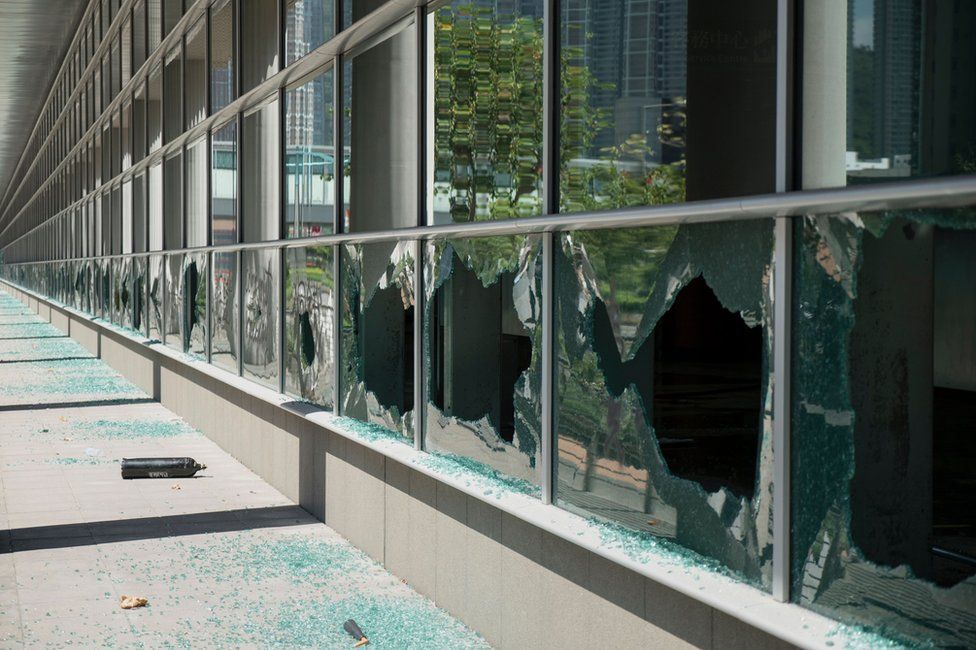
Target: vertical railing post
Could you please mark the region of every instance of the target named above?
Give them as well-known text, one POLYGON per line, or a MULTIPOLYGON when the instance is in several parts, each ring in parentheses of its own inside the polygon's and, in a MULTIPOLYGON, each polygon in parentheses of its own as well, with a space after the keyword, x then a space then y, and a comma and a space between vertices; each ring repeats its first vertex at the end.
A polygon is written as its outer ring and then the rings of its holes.
MULTIPOLYGON (((340 54, 335 57, 333 65, 333 136, 334 148, 333 157, 334 213, 333 233, 343 233, 344 195, 344 154, 343 131, 343 78, 344 56, 340 54)), ((333 412, 337 415, 342 415, 341 401, 341 266, 342 244, 338 244, 333 247, 333 285, 332 296, 333 308, 332 339, 333 361, 333 412)), ((336 22, 341 20, 341 2, 336 1, 336 22)))
MULTIPOLYGON (((427 10, 425 6, 415 7, 416 69, 417 111, 416 214, 416 226, 426 226, 427 206, 427 94, 426 80, 428 75, 427 44, 427 10)), ((424 325, 426 309, 424 287, 424 241, 419 239, 414 242, 414 321, 413 344, 414 366, 413 370, 414 418, 414 445, 417 450, 422 450, 424 445, 425 413, 425 384, 424 325)))
MULTIPOLYGON (((790 601, 791 553, 791 524, 790 501, 791 497, 790 446, 791 423, 790 400, 791 308, 792 257, 791 217, 780 217, 775 219, 773 319, 773 445, 774 465, 773 488, 773 532, 772 589, 773 597, 782 602, 790 601)), ((793 0, 777 0, 776 140, 776 168, 775 187, 777 193, 790 190, 792 114, 793 40, 793 0)))
MULTIPOLYGON (((543 24, 543 213, 556 214, 559 209, 559 152, 560 96, 559 79, 560 57, 560 25, 559 0, 545 0, 543 24)), ((553 306, 553 267, 554 234, 546 231, 542 237, 542 358, 540 468, 541 478, 541 495, 543 503, 551 503, 553 498, 554 411, 553 306)))

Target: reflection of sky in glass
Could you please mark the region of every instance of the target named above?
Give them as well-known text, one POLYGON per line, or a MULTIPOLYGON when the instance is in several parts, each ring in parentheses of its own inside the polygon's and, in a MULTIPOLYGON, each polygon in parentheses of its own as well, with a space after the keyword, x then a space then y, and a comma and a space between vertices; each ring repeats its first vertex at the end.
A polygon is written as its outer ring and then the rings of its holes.
POLYGON ((853 24, 851 32, 854 46, 873 49, 873 0, 849 0, 853 6, 852 16, 853 24))

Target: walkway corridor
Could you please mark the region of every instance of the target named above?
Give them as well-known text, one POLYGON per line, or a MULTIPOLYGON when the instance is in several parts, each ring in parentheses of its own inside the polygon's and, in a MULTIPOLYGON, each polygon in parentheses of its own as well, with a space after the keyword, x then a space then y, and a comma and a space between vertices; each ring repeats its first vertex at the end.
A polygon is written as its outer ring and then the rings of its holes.
POLYGON ((487 647, 483 640, 292 503, 235 460, 69 338, 0 291, 0 648, 27 647, 352 647, 354 640, 343 631, 344 620, 355 619, 370 638, 370 648, 438 648, 487 647), (144 456, 191 456, 208 467, 194 479, 121 480, 119 459, 144 456), (148 607, 122 611, 119 600, 124 594, 148 598, 148 607))

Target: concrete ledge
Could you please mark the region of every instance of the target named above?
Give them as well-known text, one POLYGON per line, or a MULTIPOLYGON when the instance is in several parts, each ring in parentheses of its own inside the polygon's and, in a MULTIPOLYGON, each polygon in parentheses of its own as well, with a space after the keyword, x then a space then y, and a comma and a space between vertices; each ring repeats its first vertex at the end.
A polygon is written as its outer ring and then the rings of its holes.
POLYGON ((504 648, 664 647, 741 648, 827 647, 838 624, 794 605, 779 603, 754 588, 709 574, 697 583, 596 548, 592 535, 581 534, 584 519, 522 495, 497 499, 464 487, 464 483, 416 463, 418 452, 408 445, 387 441, 369 442, 334 426, 327 413, 307 413, 282 395, 76 312, 13 289, 12 293, 38 310, 45 309, 54 323, 134 383, 182 417, 265 480, 448 611, 482 634, 493 645, 504 648))

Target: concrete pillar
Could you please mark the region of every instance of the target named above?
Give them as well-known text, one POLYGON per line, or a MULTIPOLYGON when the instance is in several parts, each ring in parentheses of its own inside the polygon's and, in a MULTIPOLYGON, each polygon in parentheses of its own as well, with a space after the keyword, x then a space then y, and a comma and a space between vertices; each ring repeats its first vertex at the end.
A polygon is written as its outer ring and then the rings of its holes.
POLYGON ((803 4, 803 23, 802 126, 802 189, 814 189, 846 185, 848 5, 847 0, 820 0, 803 4))

